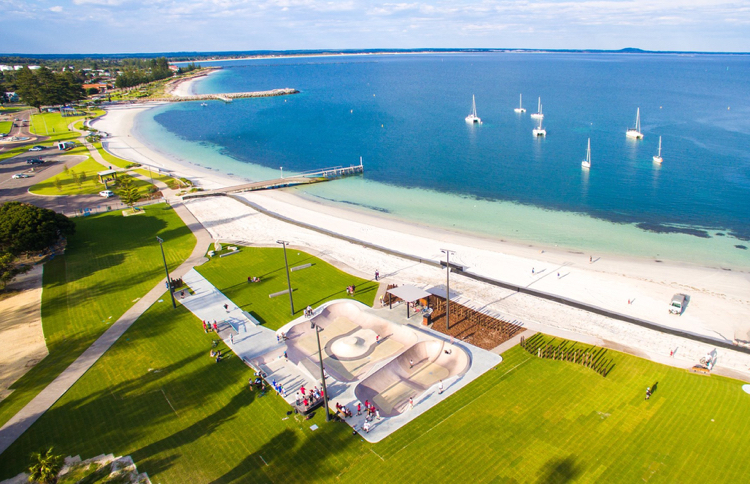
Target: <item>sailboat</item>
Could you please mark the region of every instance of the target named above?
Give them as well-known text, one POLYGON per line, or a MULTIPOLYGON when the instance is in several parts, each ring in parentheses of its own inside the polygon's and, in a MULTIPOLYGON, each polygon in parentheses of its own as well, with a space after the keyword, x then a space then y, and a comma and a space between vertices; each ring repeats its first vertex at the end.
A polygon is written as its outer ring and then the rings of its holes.
POLYGON ((534 113, 530 115, 531 118, 536 119, 543 119, 544 115, 543 116, 542 109, 541 99, 539 96, 538 105, 538 109, 537 113, 534 113))
POLYGON ((519 107, 514 109, 515 112, 518 113, 525 113, 526 111, 527 110, 522 107, 522 94, 520 94, 519 97, 519 107))
POLYGON ((587 151, 586 160, 585 160, 581 162, 582 168, 587 169, 591 168, 591 154, 590 143, 590 139, 589 137, 588 142, 587 151))
POLYGON ((473 94, 472 99, 472 111, 465 119, 467 123, 476 123, 480 124, 482 123, 481 119, 477 116, 475 100, 475 96, 473 94))
POLYGON ((656 163, 661 164, 663 161, 661 154, 662 144, 662 139, 660 135, 659 140, 658 154, 655 156, 653 156, 653 161, 656 163))
POLYGON ((543 120, 539 119, 539 124, 538 128, 533 129, 533 135, 536 137, 546 137, 546 131, 542 126, 542 121, 543 120))
POLYGON ((640 112, 639 108, 637 108, 637 114, 636 119, 635 128, 629 128, 626 133, 627 138, 643 139, 643 134, 641 133, 640 112))

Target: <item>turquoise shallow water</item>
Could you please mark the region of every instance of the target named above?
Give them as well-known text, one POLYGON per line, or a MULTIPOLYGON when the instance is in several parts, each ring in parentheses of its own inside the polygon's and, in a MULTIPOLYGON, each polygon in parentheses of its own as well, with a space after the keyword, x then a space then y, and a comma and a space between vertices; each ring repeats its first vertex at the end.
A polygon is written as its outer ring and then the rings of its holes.
POLYGON ((366 175, 296 190, 302 195, 355 208, 473 233, 585 250, 748 268, 750 223, 750 101, 743 95, 750 68, 747 57, 702 56, 543 54, 463 54, 283 59, 225 63, 226 68, 196 85, 199 92, 224 92, 296 87, 301 95, 210 104, 182 103, 151 110, 138 120, 139 136, 159 149, 207 167, 253 179, 276 177, 280 166, 287 172, 357 163, 364 156, 366 175), (548 137, 536 140, 531 133, 537 96, 542 96, 548 137), (636 107, 641 107, 643 141, 626 140, 624 131, 634 123, 636 107), (464 121, 474 93, 482 126, 470 126, 464 121), (593 169, 587 173, 580 168, 589 136, 592 140, 593 169), (660 134, 664 145, 664 165, 652 163, 660 134), (519 92, 524 92, 525 115, 514 114, 519 92))

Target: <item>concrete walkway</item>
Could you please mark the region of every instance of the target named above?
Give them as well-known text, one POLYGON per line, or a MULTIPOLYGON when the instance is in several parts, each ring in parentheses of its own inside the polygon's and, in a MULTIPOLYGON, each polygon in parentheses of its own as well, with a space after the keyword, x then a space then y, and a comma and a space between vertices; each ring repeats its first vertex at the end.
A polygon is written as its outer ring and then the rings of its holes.
MULTIPOLYGON (((277 332, 262 326, 257 326, 243 311, 195 270, 191 270, 183 277, 183 281, 190 287, 194 294, 178 300, 198 318, 212 324, 216 322, 219 330, 218 335, 231 350, 247 364, 266 373, 268 382, 275 381, 285 388, 285 400, 289 403, 293 403, 295 392, 303 385, 310 389, 319 384, 304 368, 300 369, 289 363, 284 356, 286 345, 277 339, 277 332)), ((297 318, 296 323, 305 318, 297 318)))
MULTIPOLYGON (((166 276, 151 290, 128 310, 80 356, 53 381, 5 424, 0 429, 0 454, 4 451, 77 382, 96 362, 130 327, 142 314, 165 293, 166 276)), ((172 207, 187 226, 191 229, 197 240, 196 246, 187 260, 170 274, 175 278, 184 277, 193 267, 206 261, 204 254, 212 240, 210 235, 180 201, 172 207)))

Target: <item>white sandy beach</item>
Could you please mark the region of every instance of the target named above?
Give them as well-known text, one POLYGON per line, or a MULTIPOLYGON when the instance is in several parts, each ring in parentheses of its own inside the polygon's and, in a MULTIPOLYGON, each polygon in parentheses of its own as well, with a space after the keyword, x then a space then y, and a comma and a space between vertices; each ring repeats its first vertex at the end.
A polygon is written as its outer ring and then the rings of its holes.
MULTIPOLYGON (((723 340, 749 339, 750 274, 687 264, 577 253, 573 250, 506 242, 391 220, 380 215, 351 211, 310 201, 294 195, 293 190, 247 193, 242 196, 267 209, 296 220, 398 251, 427 259, 444 260, 440 248, 455 250, 456 254, 451 260, 473 273, 536 289, 685 331, 723 340), (678 292, 689 293, 691 300, 683 316, 668 315, 668 304, 672 295, 678 292)), ((689 367, 714 347, 694 342, 474 281, 458 275, 451 275, 451 289, 460 302, 520 320, 530 328, 570 338, 609 346, 673 365, 689 367), (676 349, 675 358, 669 358, 670 351, 676 349)), ((187 206, 216 238, 243 242, 252 245, 273 245, 278 238, 288 239, 296 247, 313 252, 358 274, 371 278, 376 269, 395 283, 412 283, 427 287, 445 284, 445 271, 375 251, 265 216, 231 198, 215 197, 187 202, 187 206)), ((192 179, 200 186, 207 189, 240 184, 243 180, 205 169, 151 150, 131 134, 135 116, 150 105, 112 107, 94 126, 113 135, 104 145, 118 156, 192 179)), ((744 372, 750 379, 750 355, 720 348, 717 366, 744 372)), ((177 87, 184 93, 190 93, 190 81, 177 87)))

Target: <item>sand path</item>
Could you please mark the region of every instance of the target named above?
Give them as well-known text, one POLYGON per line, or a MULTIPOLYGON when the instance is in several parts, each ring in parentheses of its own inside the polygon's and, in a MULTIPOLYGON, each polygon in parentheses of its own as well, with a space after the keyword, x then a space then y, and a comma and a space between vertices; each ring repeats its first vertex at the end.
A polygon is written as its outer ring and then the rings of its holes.
POLYGON ((8 388, 48 354, 41 321, 42 265, 34 267, 31 271, 16 278, 7 288, 12 291, 20 291, 13 295, 0 300, 0 400, 5 398, 13 392, 8 388))

